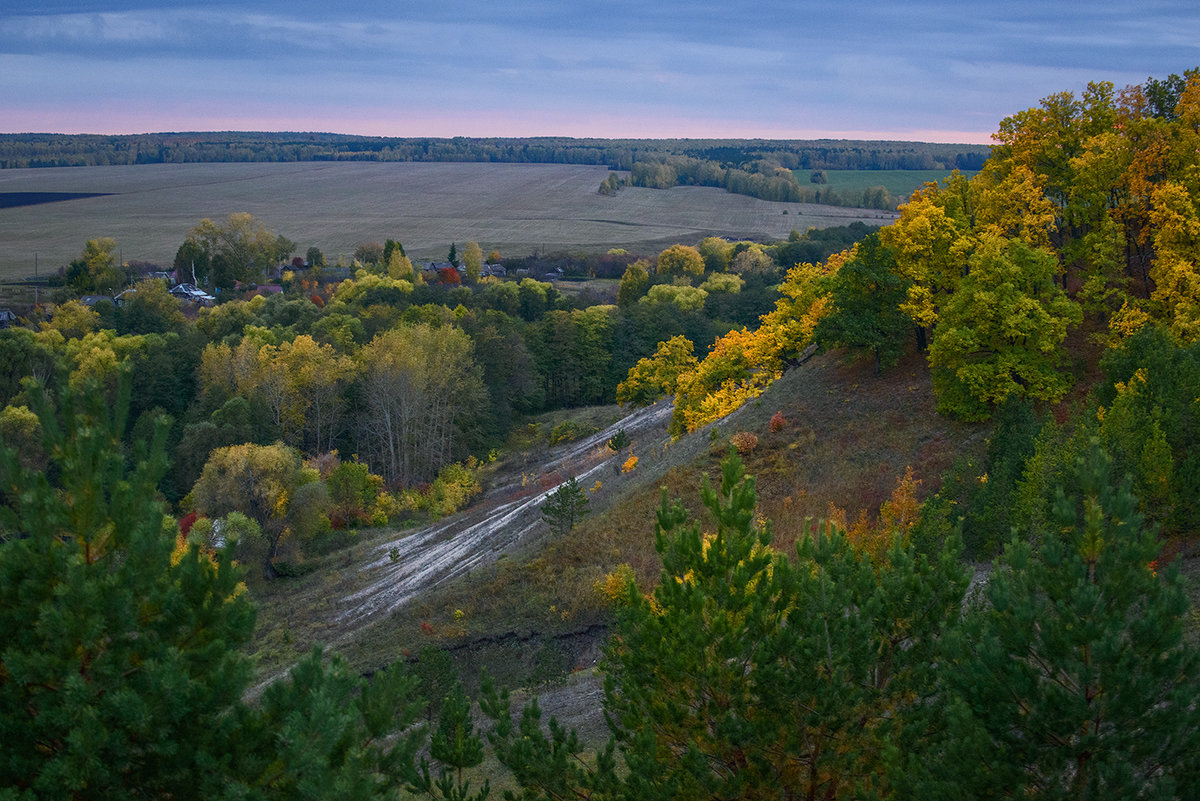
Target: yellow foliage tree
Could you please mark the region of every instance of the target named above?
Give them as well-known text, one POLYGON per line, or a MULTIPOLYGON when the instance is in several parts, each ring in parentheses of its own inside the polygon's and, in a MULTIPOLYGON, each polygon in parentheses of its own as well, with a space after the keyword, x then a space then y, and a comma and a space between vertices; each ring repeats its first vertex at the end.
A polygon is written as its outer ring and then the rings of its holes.
POLYGON ((657 273, 661 275, 689 277, 703 275, 705 268, 705 262, 699 251, 694 247, 677 244, 666 249, 659 254, 657 261, 657 273))
POLYGON ((930 183, 914 194, 909 202, 900 207, 900 217, 895 223, 880 230, 880 240, 894 252, 898 273, 911 281, 906 302, 899 308, 920 326, 931 329, 938 321, 940 308, 957 287, 966 270, 967 257, 974 245, 966 210, 962 202, 964 191, 960 176, 944 185, 930 183))
POLYGON ((70 300, 53 308, 53 312, 49 321, 40 323, 41 330, 53 330, 61 333, 64 339, 78 339, 96 330, 99 325, 99 317, 98 313, 78 300, 70 300))
POLYGON ((1017 165, 1002 177, 985 169, 973 184, 975 199, 975 232, 1018 239, 1033 247, 1046 247, 1051 244, 1050 237, 1056 230, 1056 211, 1047 197, 1038 177, 1026 165, 1017 165))
POLYGON ((678 379, 675 408, 670 428, 673 437, 695 430, 734 411, 748 400, 757 397, 784 371, 776 339, 771 329, 764 326, 757 330, 734 330, 717 340, 704 360, 691 372, 681 375, 678 379))
POLYGON ((851 248, 829 257, 824 264, 799 263, 789 270, 779 288, 781 297, 776 301, 775 308, 760 318, 762 336, 771 340, 771 348, 777 358, 786 363, 794 362, 811 343, 813 334, 818 322, 828 312, 828 278, 834 274, 853 256, 855 249, 851 248))
POLYGON ((622 405, 644 406, 675 393, 680 376, 694 370, 699 363, 695 356, 693 343, 681 334, 659 343, 654 356, 641 359, 630 370, 626 379, 616 388, 616 400, 622 405))
POLYGON ((281 443, 265 446, 248 443, 216 449, 212 452, 191 494, 196 511, 202 515, 215 518, 224 516, 234 511, 243 513, 258 525, 265 540, 264 573, 269 578, 276 577, 272 559, 277 555, 279 543, 289 531, 289 506, 297 488, 317 479, 316 471, 304 468, 297 452, 281 443))
POLYGON ((1157 308, 1157 316, 1165 322, 1175 337, 1184 344, 1194 342, 1200 335, 1200 264, 1196 258, 1200 244, 1200 215, 1194 195, 1179 182, 1165 182, 1154 190, 1151 216, 1156 232, 1154 240, 1156 255, 1149 272, 1155 286, 1150 300, 1157 308))

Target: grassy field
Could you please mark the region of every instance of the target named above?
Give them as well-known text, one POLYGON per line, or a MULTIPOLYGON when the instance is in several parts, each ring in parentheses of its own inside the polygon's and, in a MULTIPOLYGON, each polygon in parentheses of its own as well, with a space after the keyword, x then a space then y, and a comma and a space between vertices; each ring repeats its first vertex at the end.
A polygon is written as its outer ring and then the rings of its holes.
MULTIPOLYGON (((895 197, 905 200, 917 189, 927 182, 940 181, 948 176, 950 172, 943 170, 825 170, 828 186, 844 196, 853 193, 859 193, 871 187, 882 186, 895 197)), ((811 171, 797 170, 796 174, 801 183, 807 183, 811 171)), ((963 174, 969 177, 977 171, 965 171, 963 174)))
POLYGON ((763 201, 710 188, 684 187, 667 190, 628 188, 609 198, 595 191, 609 171, 603 167, 464 163, 313 163, 202 164, 0 170, 0 193, 111 193, 107 195, 0 209, 0 281, 32 275, 36 256, 39 272, 49 272, 77 257, 87 239, 109 235, 117 240, 123 258, 169 265, 188 230, 204 217, 219 220, 234 212, 249 212, 274 231, 296 242, 300 253, 315 245, 331 260, 365 242, 397 238, 414 258, 444 258, 451 242, 478 241, 486 252, 497 248, 502 255, 525 255, 536 250, 602 251, 615 246, 649 254, 676 242, 693 243, 710 234, 764 240, 786 237, 791 230, 844 225, 858 219, 881 225, 890 217, 882 212, 763 201))

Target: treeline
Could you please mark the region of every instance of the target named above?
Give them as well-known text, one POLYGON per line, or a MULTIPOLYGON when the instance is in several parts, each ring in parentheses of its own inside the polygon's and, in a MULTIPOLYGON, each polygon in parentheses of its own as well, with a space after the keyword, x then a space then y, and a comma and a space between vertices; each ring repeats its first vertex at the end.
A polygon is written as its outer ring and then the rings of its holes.
POLYGON ((635 149, 625 142, 605 140, 580 140, 553 137, 520 139, 432 138, 390 138, 317 133, 231 132, 202 132, 123 135, 0 134, 0 168, 127 165, 132 164, 328 161, 416 161, 542 163, 608 165, 615 169, 629 169, 635 149))
MULTIPOLYGON (((661 189, 684 185, 704 186, 723 188, 730 192, 772 201, 806 203, 888 210, 895 209, 899 202, 884 186, 873 186, 859 192, 841 193, 826 185, 815 185, 807 178, 802 182, 792 170, 781 165, 779 160, 756 159, 742 168, 724 166, 718 162, 682 157, 637 161, 625 182, 633 186, 661 189)), ((620 188, 620 179, 613 173, 601 186, 600 193, 611 194, 620 188)))
POLYGON ((0 134, 0 168, 83 166, 134 164, 220 162, 363 161, 429 161, 539 163, 603 165, 615 170, 631 170, 636 162, 682 157, 740 169, 757 160, 769 159, 788 169, 980 169, 990 149, 984 146, 902 142, 771 140, 585 139, 561 137, 505 138, 408 138, 368 137, 320 133, 225 132, 126 135, 0 134))

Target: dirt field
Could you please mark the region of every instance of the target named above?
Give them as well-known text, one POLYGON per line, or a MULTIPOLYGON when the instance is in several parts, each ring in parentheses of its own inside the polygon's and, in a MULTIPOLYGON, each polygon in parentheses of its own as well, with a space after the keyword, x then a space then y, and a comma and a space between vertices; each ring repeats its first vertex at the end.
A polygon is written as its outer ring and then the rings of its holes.
POLYGON ((693 243, 710 234, 764 240, 786 237, 790 230, 843 225, 859 218, 877 225, 892 217, 884 212, 763 201, 714 189, 684 187, 663 191, 627 187, 611 198, 595 191, 609 171, 599 166, 430 163, 313 163, 202 164, 0 170, 0 193, 112 193, 108 195, 0 209, 0 280, 32 275, 36 252, 39 272, 49 272, 77 257, 87 239, 109 235, 118 241, 123 259, 169 264, 188 230, 204 217, 220 220, 232 212, 250 212, 275 231, 297 242, 299 254, 315 244, 331 260, 365 242, 397 238, 414 258, 444 258, 451 242, 478 241, 486 252, 496 248, 504 255, 525 255, 537 249, 601 251, 615 246, 649 254, 675 242, 693 243))

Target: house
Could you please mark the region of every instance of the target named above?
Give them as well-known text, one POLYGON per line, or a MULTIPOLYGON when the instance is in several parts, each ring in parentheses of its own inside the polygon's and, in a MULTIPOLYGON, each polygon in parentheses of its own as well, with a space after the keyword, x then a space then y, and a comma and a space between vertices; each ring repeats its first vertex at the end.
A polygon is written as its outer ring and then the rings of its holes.
POLYGON ((112 304, 113 300, 111 297, 104 295, 83 295, 78 299, 81 304, 90 308, 94 307, 98 304, 104 302, 112 304))
POLYGON ((17 324, 18 320, 17 316, 9 309, 0 309, 0 329, 7 329, 17 324))
POLYGON ((214 303, 215 298, 192 284, 188 283, 183 283, 172 287, 169 291, 172 295, 181 300, 203 306, 210 306, 214 303))

